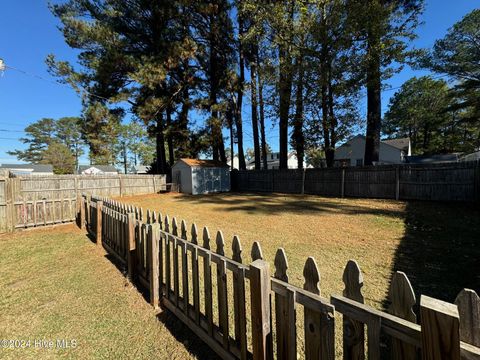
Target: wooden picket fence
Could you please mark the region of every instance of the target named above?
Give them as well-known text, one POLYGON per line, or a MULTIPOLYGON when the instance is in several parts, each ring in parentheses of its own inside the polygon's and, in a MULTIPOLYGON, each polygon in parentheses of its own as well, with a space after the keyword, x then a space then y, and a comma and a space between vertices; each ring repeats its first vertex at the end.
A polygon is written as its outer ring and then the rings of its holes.
POLYGON ((56 175, 54 176, 31 176, 8 178, 0 178, 0 233, 6 231, 13 231, 17 229, 71 222, 75 220, 77 212, 77 198, 83 193, 93 193, 104 196, 121 196, 137 194, 148 194, 166 190, 166 175, 100 175, 96 176, 74 175, 56 175))
POLYGON ((295 359, 299 356, 306 359, 335 359, 337 349, 342 349, 344 359, 380 359, 388 351, 387 357, 395 359, 471 359, 480 359, 480 297, 472 290, 464 289, 459 294, 454 305, 422 295, 420 299, 420 325, 413 309, 416 299, 408 277, 402 272, 395 272, 389 291, 390 307, 386 313, 365 304, 362 292, 363 276, 357 261, 349 260, 343 274, 344 291, 342 295, 333 295, 329 299, 322 297, 320 289, 320 274, 314 258, 308 257, 304 267, 304 287, 300 288, 289 283, 287 256, 282 248, 278 249, 274 260, 275 272, 271 273, 258 242, 254 243, 251 252, 251 261, 244 256, 239 237, 235 236, 232 242, 232 259, 225 255, 225 241, 221 231, 217 231, 214 243, 207 226, 200 232, 194 223, 188 232, 186 221, 179 222, 174 218, 104 198, 82 196, 78 223, 95 238, 98 245, 103 247, 126 268, 130 281, 149 291, 151 305, 168 309, 223 359, 295 359), (336 313, 342 315, 343 335, 335 337, 336 313), (297 343, 297 319, 303 319, 303 346, 297 343), (385 337, 390 338, 389 347, 386 351, 385 337))

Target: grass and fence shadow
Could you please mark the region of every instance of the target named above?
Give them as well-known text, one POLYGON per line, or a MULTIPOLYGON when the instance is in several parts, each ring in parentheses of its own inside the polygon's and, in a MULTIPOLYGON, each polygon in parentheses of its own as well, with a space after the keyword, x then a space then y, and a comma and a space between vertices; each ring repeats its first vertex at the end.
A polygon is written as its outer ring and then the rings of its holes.
MULTIPOLYGON (((407 276, 401 272, 395 272, 392 279, 389 297, 391 303, 388 311, 380 311, 366 304, 362 291, 364 278, 356 261, 349 261, 343 273, 344 296, 333 295, 328 299, 320 295, 320 274, 315 260, 311 257, 305 262, 303 288, 288 283, 288 263, 284 250, 277 250, 275 257, 275 271, 270 271, 258 243, 254 243, 251 254, 253 264, 244 254, 243 259, 248 265, 241 265, 241 246, 238 238, 233 240, 232 259, 225 256, 225 241, 221 232, 211 236, 208 231, 200 231, 194 226, 188 229, 184 221, 178 222, 165 216, 106 199, 83 199, 84 205, 81 212, 91 233, 101 234, 102 243, 119 257, 125 254, 129 277, 141 286, 148 288, 152 305, 166 307, 223 358, 267 358, 274 353, 280 358, 289 357, 332 359, 342 354, 346 358, 355 358, 367 352, 370 359, 380 358, 382 350, 387 343, 382 340, 386 334, 390 339, 392 354, 402 352, 404 358, 415 358, 417 349, 434 357, 437 350, 442 349, 451 358, 477 358, 480 354, 476 337, 467 325, 473 316, 471 299, 479 301, 473 292, 463 291, 457 302, 461 316, 456 306, 425 296, 419 297, 422 326, 417 325, 410 316, 415 305, 413 291, 407 276), (334 312, 343 314, 343 334, 341 323, 334 312), (239 335, 246 333, 249 328, 251 332, 246 338, 239 335)), ((423 227, 418 234, 416 225, 409 229, 412 219, 408 213, 404 216, 407 231, 402 241, 408 241, 426 231, 423 227)), ((419 270, 411 264, 403 263, 400 255, 395 258, 394 266, 419 270)), ((431 279, 415 278, 415 284, 423 284, 427 289, 431 279)), ((452 281, 445 284, 445 289, 454 289, 453 279, 456 275, 451 274, 452 281)), ((430 254, 424 254, 426 265, 432 263, 430 254)), ((472 235, 478 224, 472 223, 472 235)), ((446 245, 443 239, 436 245, 446 245)), ((402 242, 397 250, 402 251, 402 242)))

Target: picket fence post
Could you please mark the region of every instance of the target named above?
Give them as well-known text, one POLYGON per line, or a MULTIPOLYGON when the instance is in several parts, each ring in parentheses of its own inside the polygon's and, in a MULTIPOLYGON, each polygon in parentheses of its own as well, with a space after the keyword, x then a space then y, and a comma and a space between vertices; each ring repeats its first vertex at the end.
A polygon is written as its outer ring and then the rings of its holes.
POLYGON ((422 348, 422 360, 428 360, 441 359, 460 360, 460 323, 458 310, 456 305, 448 303, 422 295, 420 301, 421 330, 422 348))
MULTIPOLYGON (((85 220, 86 222, 85 215, 85 198, 82 194, 81 198, 80 209, 80 228, 83 230, 85 230, 85 220)), ((46 220, 46 216, 44 212, 44 221, 46 220)))
POLYGON ((127 258, 128 278, 132 283, 134 279, 135 255, 135 231, 136 221, 134 213, 130 212, 127 219, 128 229, 128 245, 127 258))
POLYGON ((273 347, 271 325, 271 288, 269 264, 265 261, 259 259, 250 264, 251 312, 253 360, 260 360, 273 359, 273 347))
POLYGON ((150 301, 152 306, 156 309, 159 307, 160 281, 159 274, 159 253, 160 225, 157 223, 148 225, 148 240, 151 244, 150 249, 151 249, 150 256, 150 301))
POLYGON ((97 219, 96 226, 96 242, 98 246, 102 246, 102 213, 103 201, 99 200, 98 200, 96 204, 97 204, 96 213, 96 221, 97 219))

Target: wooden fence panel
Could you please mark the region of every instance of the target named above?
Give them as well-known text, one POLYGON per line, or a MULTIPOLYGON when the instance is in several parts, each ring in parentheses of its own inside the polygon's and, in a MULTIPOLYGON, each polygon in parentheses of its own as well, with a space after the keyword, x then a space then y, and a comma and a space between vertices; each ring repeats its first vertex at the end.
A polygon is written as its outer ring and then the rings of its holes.
POLYGON ((479 175, 476 171, 478 164, 472 163, 457 163, 453 164, 432 166, 405 166, 400 168, 400 198, 407 200, 414 199, 444 201, 475 201, 475 184, 479 175))
POLYGON ((345 168, 345 186, 344 195, 347 197, 375 198, 395 198, 396 190, 396 171, 395 167, 366 167, 362 168, 345 168))
POLYGON ((288 193, 298 194, 302 192, 303 180, 303 170, 290 169, 288 170, 279 170, 275 172, 275 176, 272 177, 273 185, 273 192, 288 193))
POLYGON ((58 175, 56 176, 32 176, 0 179, 0 232, 13 230, 15 228, 46 225, 73 221, 75 217, 76 200, 82 193, 99 196, 117 196, 154 193, 166 190, 166 175, 104 175, 94 176, 72 175, 58 175), (38 212, 38 207, 34 203, 39 201, 46 201, 45 211, 38 212), (40 223, 36 218, 44 220, 40 223), (22 207, 21 203, 26 203, 22 207))
POLYGON ((318 195, 329 196, 342 197, 342 173, 345 169, 335 168, 333 169, 306 169, 305 176, 305 193, 318 195))
POLYGON ((480 201, 480 161, 474 162, 417 165, 405 164, 362 167, 312 169, 306 169, 304 174, 299 170, 263 170, 233 171, 232 176, 232 181, 238 191, 249 192, 266 192, 301 193, 341 197, 379 198, 403 200, 463 201, 480 201))

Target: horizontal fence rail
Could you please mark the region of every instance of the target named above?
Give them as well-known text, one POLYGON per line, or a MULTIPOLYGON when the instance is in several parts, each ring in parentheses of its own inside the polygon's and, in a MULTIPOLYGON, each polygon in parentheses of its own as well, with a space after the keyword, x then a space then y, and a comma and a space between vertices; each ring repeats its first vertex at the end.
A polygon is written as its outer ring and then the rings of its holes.
POLYGON ((463 201, 471 202, 480 200, 480 161, 457 163, 418 165, 388 165, 365 167, 350 167, 344 168, 269 170, 249 170, 232 172, 232 189, 247 192, 272 192, 302 194, 311 194, 340 197, 381 198, 403 200, 463 201))
POLYGON ((339 347, 345 359, 380 359, 386 351, 392 359, 417 359, 419 354, 425 359, 480 359, 480 297, 472 290, 464 289, 459 294, 454 305, 422 295, 420 299, 420 324, 413 308, 418 303, 408 278, 403 272, 396 272, 392 279, 389 292, 390 308, 386 311, 380 311, 364 303, 362 292, 364 281, 358 262, 350 259, 343 272, 344 292, 340 295, 332 295, 329 299, 322 297, 320 275, 315 259, 310 257, 306 260, 303 273, 304 284, 302 288, 289 283, 287 254, 281 248, 276 252, 273 273, 264 258, 260 244, 255 241, 249 256, 245 256, 238 236, 233 237, 231 245, 232 259, 225 255, 226 244, 222 232, 218 231, 213 238, 206 226, 200 232, 195 223, 188 227, 185 221, 117 202, 101 197, 82 196, 79 211, 79 224, 125 268, 130 281, 149 292, 151 305, 168 309, 223 359, 295 359, 299 356, 306 359, 335 359, 339 347), (341 336, 335 336, 335 323, 340 315, 342 319, 343 330, 341 336), (298 338, 303 338, 303 345, 298 344, 298 338), (386 335, 390 342, 383 341, 386 335))
POLYGON ((0 178, 0 232, 24 228, 49 225, 70 222, 74 221, 78 209, 77 198, 83 194, 95 194, 101 196, 119 196, 155 193, 166 190, 166 175, 96 175, 92 176, 76 175, 59 175, 57 176, 33 176, 10 178, 0 178))

